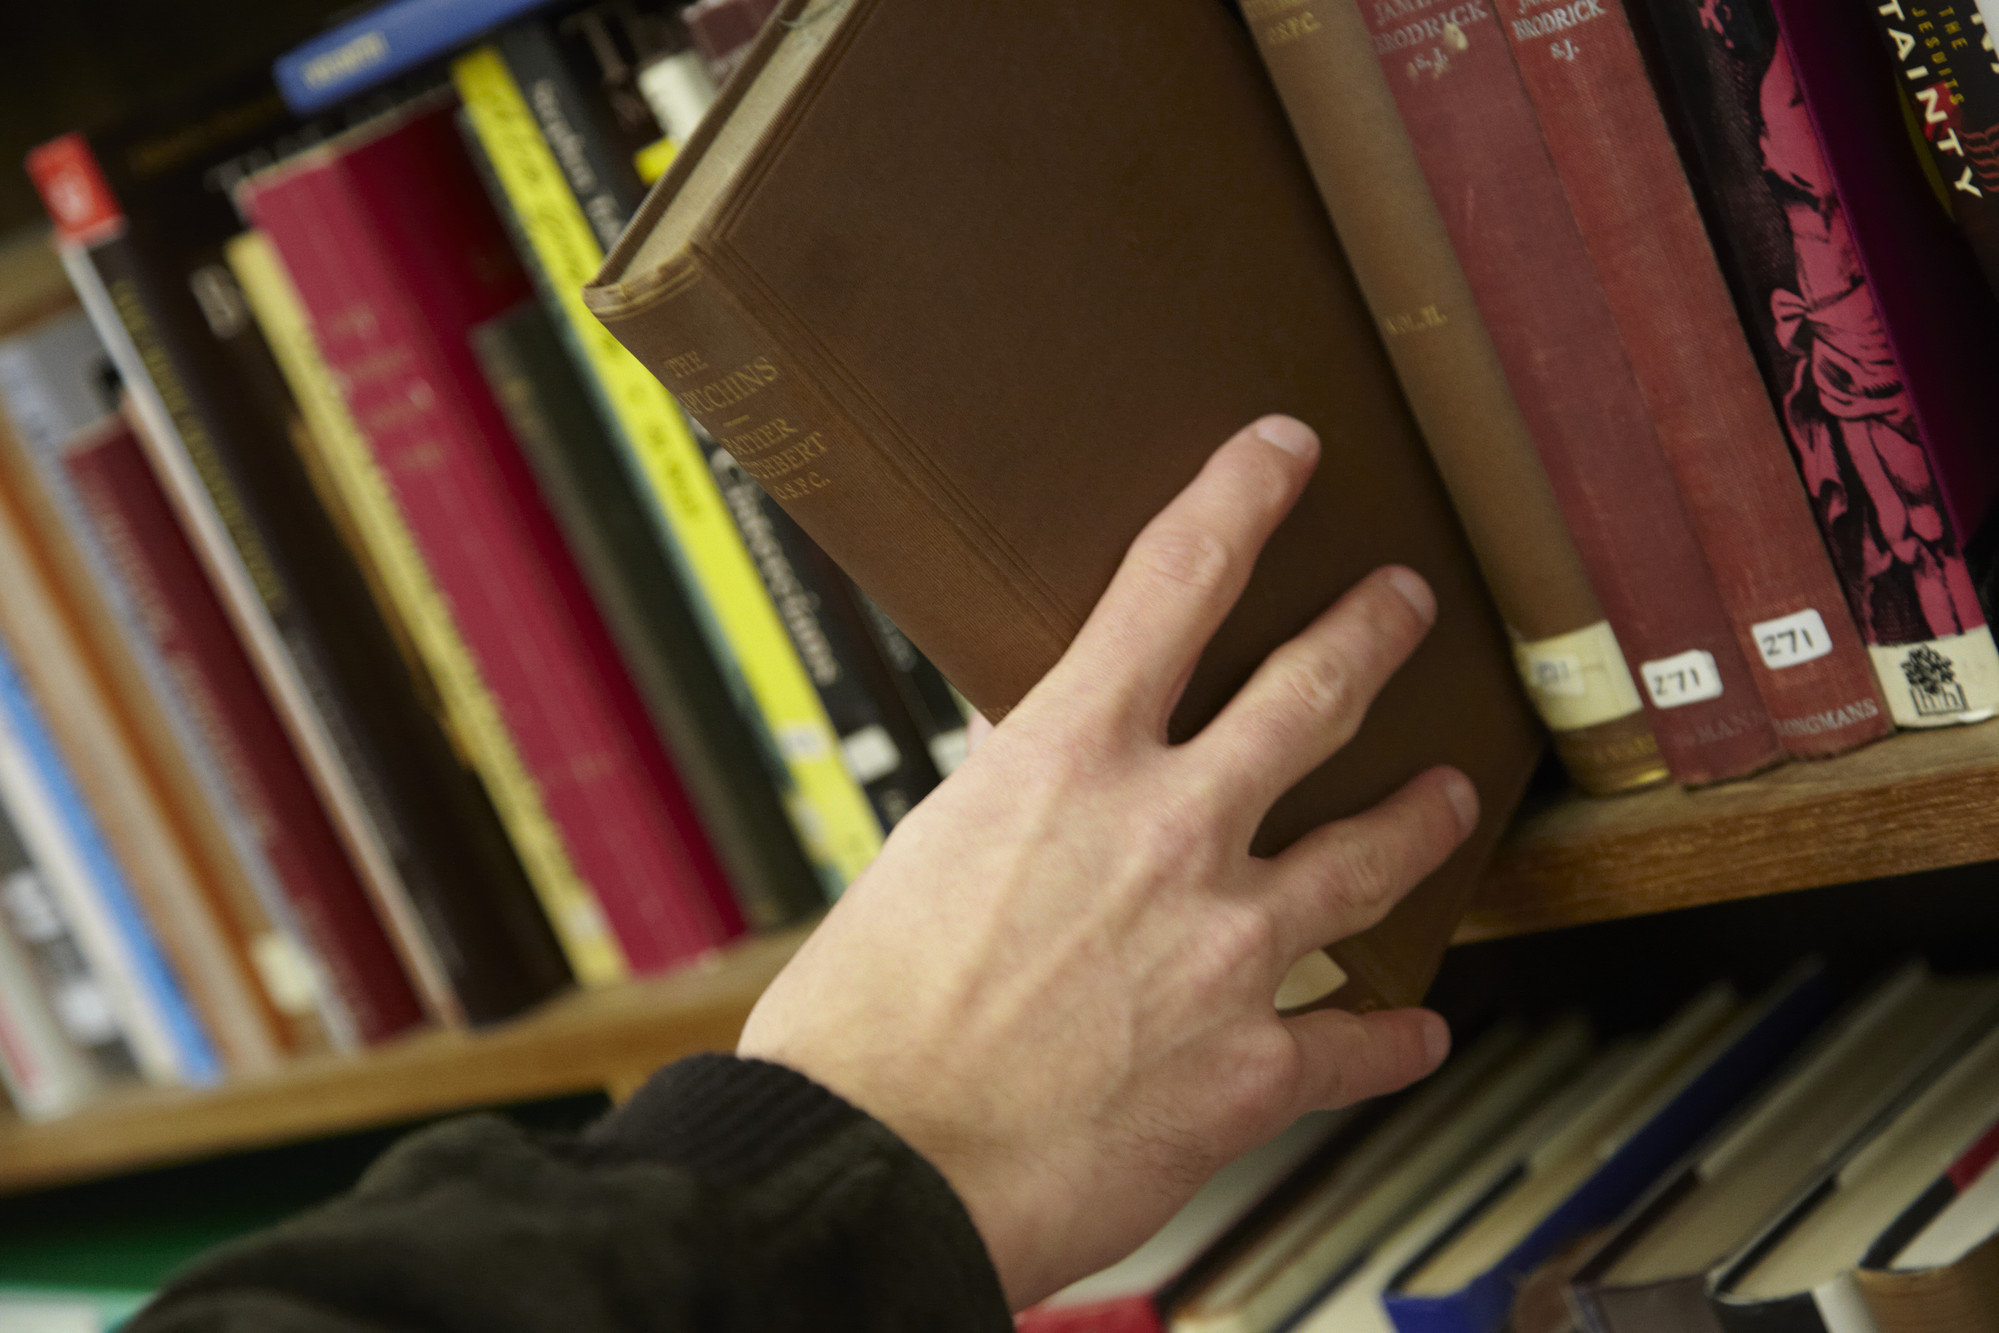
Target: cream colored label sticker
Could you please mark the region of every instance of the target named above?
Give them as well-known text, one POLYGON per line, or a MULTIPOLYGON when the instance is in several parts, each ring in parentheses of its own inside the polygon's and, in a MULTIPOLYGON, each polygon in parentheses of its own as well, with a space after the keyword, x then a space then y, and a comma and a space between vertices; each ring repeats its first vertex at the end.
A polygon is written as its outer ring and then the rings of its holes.
POLYGON ((263 934, 251 942, 250 955, 265 990, 280 1013, 294 1017, 312 1013, 317 1005, 321 984, 316 961, 288 937, 272 932, 263 934))
POLYGON ((1541 718, 1555 731, 1574 731, 1631 715, 1640 709, 1641 701, 1617 641, 1608 624, 1601 621, 1568 634, 1531 642, 1516 638, 1513 644, 1517 667, 1541 718))
POLYGON ((1981 721, 1992 716, 1999 705, 1999 650, 1987 628, 1981 627, 1970 632, 1919 643, 1870 647, 1869 651, 1894 724, 1907 728, 1949 726, 1981 721))
POLYGON ((894 771, 901 761, 899 749, 885 728, 879 725, 870 725, 844 739, 841 746, 843 763, 856 782, 864 784, 874 781, 894 771))
POLYGON ((1644 663, 1640 669, 1640 676, 1654 705, 1662 709, 1670 709, 1721 697, 1723 688, 1715 658, 1705 650, 1694 649, 1666 658, 1644 663))
POLYGON ((1822 658, 1833 650, 1823 617, 1815 609, 1807 608, 1799 612, 1753 624, 1750 629, 1764 664, 1772 670, 1780 670, 1822 658))

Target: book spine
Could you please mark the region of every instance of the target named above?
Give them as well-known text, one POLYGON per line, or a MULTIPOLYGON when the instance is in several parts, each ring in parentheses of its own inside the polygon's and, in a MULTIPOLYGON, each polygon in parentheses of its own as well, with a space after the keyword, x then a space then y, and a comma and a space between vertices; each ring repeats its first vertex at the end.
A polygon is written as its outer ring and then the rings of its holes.
POLYGON ((323 1009, 336 1044, 373 1041, 407 1025, 416 1003, 279 722, 131 432, 113 428, 71 447, 63 467, 198 725, 215 752, 316 958, 340 1001, 323 1009))
MULTIPOLYGON (((375 572, 433 686, 448 729, 482 780, 573 968, 599 947, 596 909, 496 701, 395 500, 389 484, 345 402, 308 326, 308 317, 267 236, 251 232, 235 255, 249 292, 298 385, 301 402, 313 415, 313 429, 304 443, 314 451, 329 488, 336 491, 375 572), (566 939, 560 926, 573 903, 578 918, 594 932, 566 939)), ((601 979, 614 979, 618 972, 607 969, 601 979)), ((578 968, 578 979, 593 980, 578 968)))
MULTIPOLYGON (((87 321, 78 313, 0 347, 0 399, 18 433, 0 431, 0 448, 16 498, 34 510, 43 501, 40 519, 51 549, 67 548, 76 558, 68 577, 78 606, 97 606, 91 634, 105 660, 128 663, 120 683, 158 761, 162 785, 204 852, 225 913, 237 925, 267 996, 286 1019, 295 1048, 354 1045, 353 1024, 338 993, 326 985, 298 913, 294 911, 268 841, 281 841, 285 833, 262 815, 248 768, 234 760, 232 733, 216 724, 227 717, 203 689, 204 675, 167 649, 180 642, 165 603, 155 596, 154 566, 131 548, 117 510, 95 505, 72 471, 98 451, 131 449, 142 476, 145 465, 121 424, 115 431, 87 381, 109 366, 87 321)), ((169 581, 197 600, 208 597, 206 586, 169 581)))
POLYGON ((1573 778, 1585 790, 1602 795, 1646 785, 1667 775, 1628 667, 1602 611, 1420 168, 1355 0, 1320 0, 1308 9, 1251 6, 1252 30, 1414 411, 1512 636, 1523 682, 1573 778))
POLYGON ((1875 23, 1885 43, 1903 101, 1915 118, 1946 204, 1969 243, 1988 284, 1999 290, 1999 61, 1982 12, 1974 0, 1873 0, 1875 23))
POLYGON ((106 1085, 136 1077, 139 1070, 118 1023, 113 1000, 94 975, 70 927, 27 854, 12 823, 0 811, 0 1072, 18 1114, 29 1120, 52 1118, 75 1108, 106 1085))
POLYGON ((139 1068, 116 1017, 115 1005, 93 972, 73 930, 39 871, 31 864, 11 824, 4 832, 8 858, 17 868, 0 873, 0 927, 10 931, 16 947, 22 951, 31 973, 37 978, 55 1025, 67 1042, 86 1059, 92 1083, 100 1085, 138 1078, 139 1068))
POLYGON ((622 446, 696 597, 711 646, 728 672, 742 681, 756 718, 783 760, 786 795, 800 836, 835 890, 856 877, 880 849, 881 829, 863 793, 839 760, 837 738, 689 426, 667 389, 595 319, 581 298, 604 253, 519 88, 497 52, 486 47, 458 61, 453 72, 470 118, 560 304, 561 318, 616 426, 622 446))
POLYGON ((551 147, 560 178, 582 211, 601 252, 608 252, 616 243, 647 188, 633 162, 634 135, 618 135, 602 113, 602 96, 592 98, 565 57, 554 20, 523 21, 500 32, 486 51, 495 53, 544 142, 551 147))
POLYGON ((1036 1306, 1022 1312, 1016 1318, 1016 1333, 1166 1333, 1166 1324, 1150 1296, 1141 1294, 1083 1305, 1055 1307, 1036 1306))
POLYGON ((541 0, 396 0, 334 27, 276 59, 272 74, 287 105, 300 116, 315 113, 445 54, 474 37, 548 2, 541 0))
POLYGON ((204 1087, 219 1080, 223 1070, 206 1032, 132 895, 5 648, 0 646, 0 798, 31 856, 57 897, 117 1011, 118 1023, 148 1079, 204 1087))
POLYGON ((81 636, 61 605, 29 540, 13 497, 0 490, 0 588, 0 636, 11 646, 24 681, 93 807, 104 834, 227 1066, 235 1075, 274 1069, 282 1048, 275 1009, 257 982, 246 939, 229 931, 227 920, 204 890, 179 833, 159 801, 114 700, 81 636))
MULTIPOLYGON (((413 980, 434 1014, 448 1020, 459 1017, 386 836, 377 786, 353 743, 353 735, 305 624, 296 591, 223 450, 223 444, 195 392, 186 342, 131 237, 120 233, 85 245, 63 245, 64 262, 129 396, 133 430, 268 698, 356 881, 378 923, 361 927, 377 934, 386 929, 396 978, 379 982, 384 999, 413 980)), ((385 1037, 414 1021, 393 1004, 383 1010, 385 1037)), ((372 952, 372 940, 355 947, 372 952)))
POLYGON ((1879 1333, 1933 1333, 1999 1327, 1999 1232, 1978 1241, 1953 1262, 1917 1271, 1864 1266, 1855 1269, 1852 1279, 1879 1333))
POLYGON ((1770 392, 1778 401, 1799 472, 1895 724, 1906 728, 1979 721, 1999 705, 1993 642, 1927 430, 1886 329, 1887 319, 1857 250, 1842 196, 1803 102, 1768 4, 1743 2, 1705 23, 1692 0, 1647 0, 1643 10, 1658 64, 1675 89, 1679 131, 1697 168, 1692 174, 1770 392))
MULTIPOLYGON (((49 995, 36 977, 33 962, 16 936, 4 902, 0 902, 0 1091, 14 1114, 31 1123, 57 1118, 89 1100, 100 1089, 91 1067, 57 1021, 49 995)), ((100 1006, 109 1002, 98 996, 100 1006)))
POLYGON ((700 953, 729 937, 715 905, 720 869, 666 757, 472 356, 471 331, 530 295, 457 137, 448 108, 439 102, 413 108, 371 137, 304 156, 253 183, 245 200, 290 270, 328 363, 343 377, 348 403, 506 718, 590 894, 596 920, 560 922, 557 933, 595 931, 591 979, 613 979, 627 967, 648 973, 700 953))
MULTIPOLYGON (((247 232, 226 246, 227 261, 302 415, 289 435, 315 504, 327 514, 342 561, 355 569, 369 619, 379 619, 392 641, 392 661, 365 663, 371 674, 394 676, 372 692, 374 732, 402 738, 387 774, 394 781, 399 817, 423 843, 407 880, 454 997, 469 1022, 482 1023, 510 1016, 569 983, 570 972, 510 836, 441 699, 443 692, 416 645, 418 637, 379 567, 320 439, 332 432, 359 439, 284 272, 263 235, 247 232)), ((333 622, 352 627, 364 617, 356 608, 333 622)))
POLYGON ((777 927, 825 904, 824 891, 795 838, 753 736, 739 715, 615 449, 544 306, 532 302, 480 330, 474 341, 483 367, 605 616, 653 718, 678 763, 747 920, 759 927, 777 927))
POLYGON ((853 603, 839 595, 844 576, 725 449, 703 437, 711 469, 838 738, 842 764, 866 794, 883 829, 892 828, 939 780, 914 723, 897 699, 885 708, 883 700, 894 688, 853 603))
POLYGON ((1380 3, 1365 11, 1373 44, 1498 355, 1618 642, 1634 658, 1654 737, 1677 780, 1692 786, 1756 772, 1785 757, 1687 515, 1539 129, 1496 17, 1480 0, 1466 0, 1432 15, 1414 3, 1380 3))
POLYGON ((947 777, 969 756, 968 713, 941 672, 923 655, 893 621, 849 580, 844 586, 859 605, 882 656, 892 670, 905 705, 920 730, 940 776, 947 777))
POLYGON ((1722 280, 1663 115, 1650 91, 1638 45, 1621 6, 1596 0, 1496 0, 1525 88, 1683 499, 1756 684, 1787 752, 1800 757, 1828 757, 1888 734, 1890 725, 1872 670, 1789 459, 1787 446, 1722 280))

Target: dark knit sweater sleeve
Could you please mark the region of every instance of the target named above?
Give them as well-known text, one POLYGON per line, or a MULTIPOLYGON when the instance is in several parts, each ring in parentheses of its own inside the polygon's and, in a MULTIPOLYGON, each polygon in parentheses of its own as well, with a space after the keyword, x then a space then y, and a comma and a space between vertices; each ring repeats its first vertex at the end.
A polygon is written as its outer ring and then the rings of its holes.
POLYGON ((263 1333, 624 1333, 641 1330, 747 1333, 1012 1329, 999 1281, 963 1205, 933 1167, 882 1125, 789 1068, 704 1055, 664 1068, 622 1107, 580 1138, 534 1138, 493 1117, 469 1117, 417 1134, 386 1153, 347 1197, 212 1255, 171 1284, 128 1328, 129 1333, 259 1330, 263 1333))

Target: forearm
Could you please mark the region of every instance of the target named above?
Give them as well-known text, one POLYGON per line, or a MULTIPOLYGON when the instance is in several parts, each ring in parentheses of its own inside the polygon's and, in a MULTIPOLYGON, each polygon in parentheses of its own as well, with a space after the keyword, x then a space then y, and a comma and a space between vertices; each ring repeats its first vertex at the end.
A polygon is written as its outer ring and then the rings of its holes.
POLYGON ((665 1069, 624 1107, 579 1139, 536 1140, 491 1117, 453 1122, 398 1145, 345 1199, 212 1257, 180 1280, 130 1326, 133 1333, 255 1328, 273 1333, 410 1330, 432 1333, 609 1333, 613 1330, 1008 1329, 1011 1325, 997 1279, 965 1210, 937 1171, 880 1124, 788 1069, 722 1057, 702 1057, 665 1069))

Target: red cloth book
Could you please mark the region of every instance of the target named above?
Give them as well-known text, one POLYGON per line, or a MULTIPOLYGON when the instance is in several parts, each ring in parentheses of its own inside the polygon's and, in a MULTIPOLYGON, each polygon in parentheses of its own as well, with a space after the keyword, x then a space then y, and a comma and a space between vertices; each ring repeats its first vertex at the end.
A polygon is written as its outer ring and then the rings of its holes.
POLYGON ((1785 757, 1677 488, 1659 437, 1494 11, 1474 2, 1430 12, 1412 3, 1362 5, 1376 49, 1431 190, 1601 603, 1644 693, 1648 721, 1672 773, 1682 784, 1695 785, 1753 773, 1785 757))
MULTIPOLYGON (((378 118, 250 180, 240 200, 285 261, 399 509, 473 657, 578 879, 588 888, 629 970, 649 973, 700 953, 740 933, 740 919, 712 849, 477 363, 471 333, 534 295, 458 137, 450 102, 425 101, 378 118)), ((573 920, 556 929, 575 963, 573 920)))
POLYGON ((1830 756, 1883 736, 1892 728, 1866 654, 1715 257, 1625 12, 1618 4, 1549 5, 1543 0, 1502 0, 1500 9, 1518 68, 1647 406, 1757 686, 1787 752, 1804 757, 1830 756))

